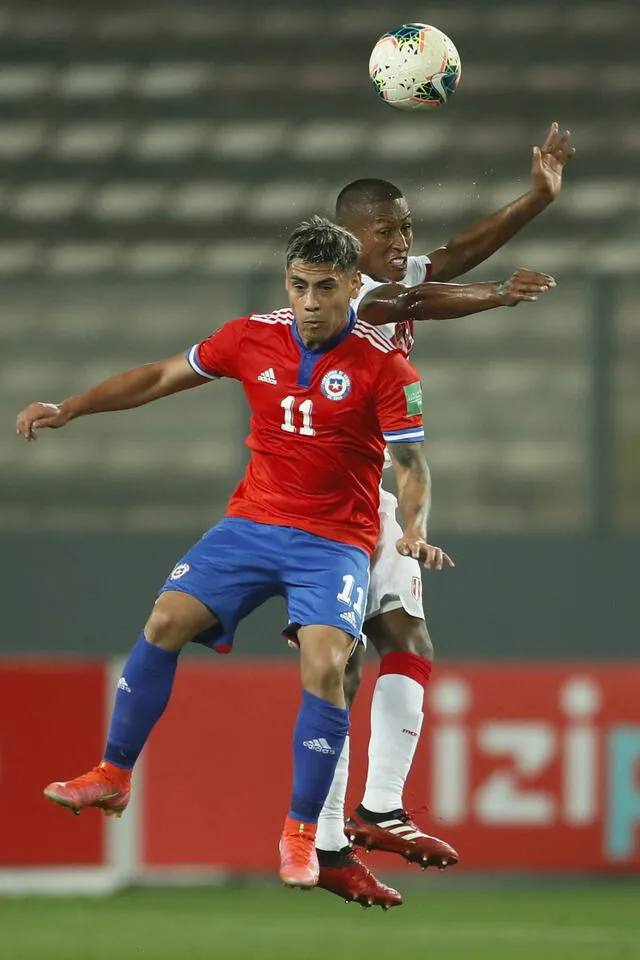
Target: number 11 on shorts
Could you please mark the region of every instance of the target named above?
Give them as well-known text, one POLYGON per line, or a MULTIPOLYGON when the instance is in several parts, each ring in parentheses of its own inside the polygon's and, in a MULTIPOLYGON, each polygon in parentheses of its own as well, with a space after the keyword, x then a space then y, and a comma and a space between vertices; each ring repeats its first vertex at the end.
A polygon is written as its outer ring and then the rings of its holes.
MULTIPOLYGON (((348 574, 343 576, 343 590, 337 594, 337 599, 348 606, 352 606, 352 599, 355 583, 355 579, 353 575, 348 574)), ((359 616, 362 611, 362 605, 364 597, 364 591, 362 587, 356 587, 356 600, 353 604, 353 609, 359 616)))

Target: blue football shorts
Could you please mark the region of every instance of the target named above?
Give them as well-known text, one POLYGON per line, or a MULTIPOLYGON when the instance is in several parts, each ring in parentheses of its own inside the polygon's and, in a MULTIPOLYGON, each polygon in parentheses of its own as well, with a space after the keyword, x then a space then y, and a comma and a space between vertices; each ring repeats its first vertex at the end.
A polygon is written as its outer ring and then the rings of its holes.
POLYGON ((221 624, 199 635, 194 640, 223 654, 231 650, 237 624, 272 596, 282 596, 286 600, 289 623, 283 632, 287 637, 295 640, 299 626, 329 624, 360 640, 368 588, 370 559, 365 551, 357 547, 320 537, 296 528, 264 524, 241 518, 227 517, 208 531, 185 555, 173 569, 159 592, 179 591, 195 597, 213 612, 221 624))

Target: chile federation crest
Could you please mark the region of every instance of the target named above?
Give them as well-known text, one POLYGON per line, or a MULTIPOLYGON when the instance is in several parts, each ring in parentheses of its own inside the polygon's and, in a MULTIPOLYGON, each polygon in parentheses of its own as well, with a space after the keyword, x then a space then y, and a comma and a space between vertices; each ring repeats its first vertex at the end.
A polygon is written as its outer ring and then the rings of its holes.
POLYGON ((350 377, 344 371, 338 370, 331 370, 322 378, 321 387, 322 392, 329 400, 336 401, 344 399, 350 391, 351 387, 350 377))

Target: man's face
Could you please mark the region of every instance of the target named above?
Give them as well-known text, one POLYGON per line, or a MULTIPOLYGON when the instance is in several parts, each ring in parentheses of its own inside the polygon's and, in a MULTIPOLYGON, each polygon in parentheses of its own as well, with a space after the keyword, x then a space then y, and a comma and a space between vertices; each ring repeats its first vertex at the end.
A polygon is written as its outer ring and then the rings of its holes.
POLYGON ((349 224, 349 228, 361 242, 362 250, 358 265, 364 273, 378 280, 393 282, 402 281, 406 275, 407 267, 407 260, 413 240, 411 214, 405 197, 394 200, 373 204, 363 208, 353 222, 349 224))
POLYGON ((349 303, 352 298, 356 296, 360 288, 361 280, 359 272, 343 273, 330 264, 311 264, 295 259, 286 269, 285 283, 291 308, 294 314, 299 333, 306 345, 314 347, 335 336, 346 326, 349 303))

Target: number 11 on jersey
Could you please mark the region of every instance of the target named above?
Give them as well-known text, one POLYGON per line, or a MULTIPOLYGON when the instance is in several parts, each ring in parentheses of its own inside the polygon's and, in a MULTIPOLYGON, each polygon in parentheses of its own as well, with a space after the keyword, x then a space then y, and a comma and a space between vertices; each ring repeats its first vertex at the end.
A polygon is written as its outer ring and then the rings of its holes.
POLYGON ((294 422, 294 415, 295 397, 291 396, 287 396, 282 400, 280 405, 284 411, 284 420, 281 425, 281 429, 290 433, 298 433, 305 436, 315 436, 315 431, 312 426, 312 418, 313 402, 310 398, 301 402, 298 407, 299 411, 302 415, 302 425, 298 429, 294 422))

